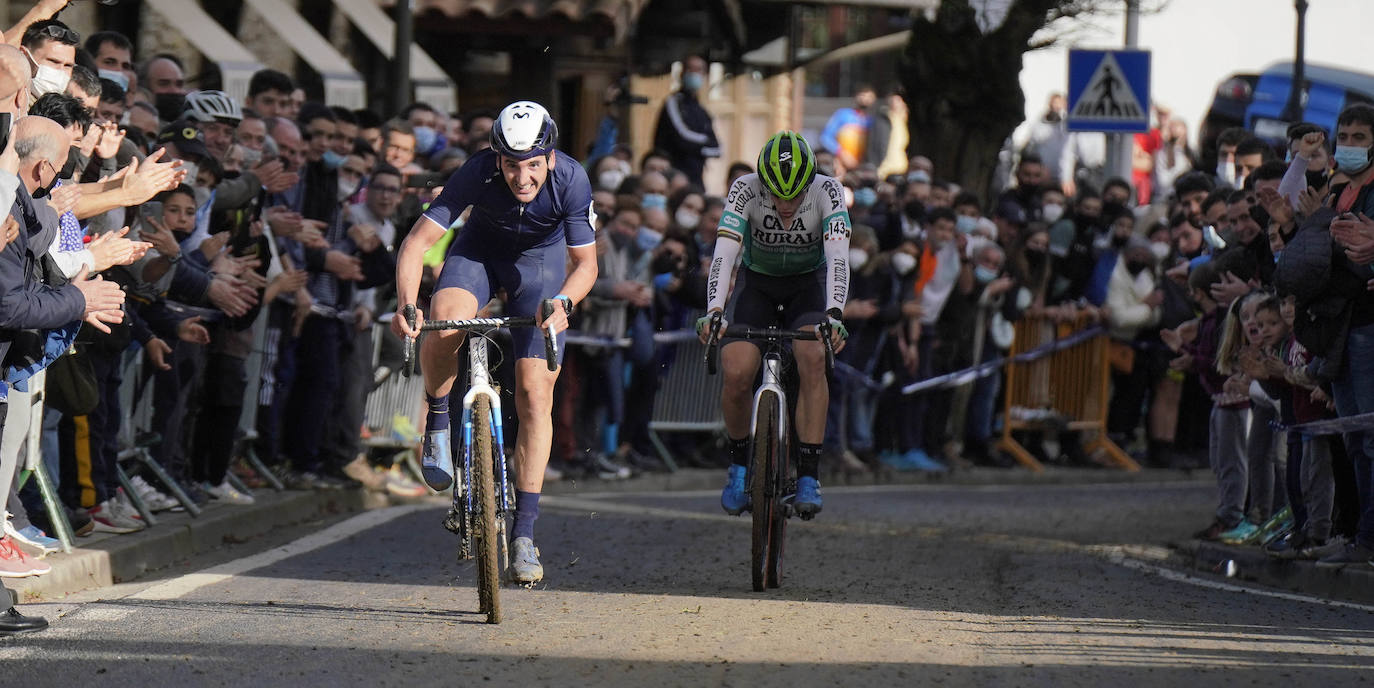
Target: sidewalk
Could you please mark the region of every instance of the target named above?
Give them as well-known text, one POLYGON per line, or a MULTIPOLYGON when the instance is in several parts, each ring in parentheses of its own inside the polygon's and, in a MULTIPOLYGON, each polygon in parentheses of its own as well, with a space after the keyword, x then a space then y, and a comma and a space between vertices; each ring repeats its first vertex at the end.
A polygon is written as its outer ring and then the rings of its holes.
MULTIPOLYGON (((255 490, 256 503, 249 506, 208 504, 198 519, 184 513, 158 513, 156 526, 129 535, 98 534, 78 539, 73 553, 54 553, 45 559, 54 569, 44 576, 6 580, 6 585, 19 594, 21 601, 40 599, 51 600, 76 592, 129 581, 230 544, 242 543, 283 527, 328 517, 410 501, 361 490, 303 492, 255 490)), ((1018 469, 975 469, 934 476, 916 473, 867 474, 844 479, 827 479, 828 485, 913 484, 961 486, 986 485, 1061 485, 1127 482, 1190 482, 1199 479, 1186 471, 1145 471, 1133 473, 1093 468, 1052 468, 1040 474, 1018 469)), ((686 469, 671 473, 649 473, 618 481, 567 479, 546 484, 544 493, 567 495, 585 493, 719 490, 724 471, 712 469, 686 469)), ((447 503, 443 497, 430 496, 437 509, 447 503)))

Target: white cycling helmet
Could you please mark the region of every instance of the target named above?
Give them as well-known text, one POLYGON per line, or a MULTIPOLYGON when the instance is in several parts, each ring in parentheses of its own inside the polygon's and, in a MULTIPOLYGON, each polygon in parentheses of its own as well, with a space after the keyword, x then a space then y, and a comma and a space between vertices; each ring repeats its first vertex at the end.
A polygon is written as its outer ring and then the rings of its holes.
POLYGON ((222 91, 216 90, 192 92, 186 96, 184 110, 184 114, 187 119, 205 123, 212 122, 219 122, 237 125, 242 119, 242 112, 239 104, 222 91))
POLYGON ((498 116, 491 129, 491 146, 500 155, 518 160, 523 160, 553 151, 557 143, 557 127, 545 107, 530 101, 517 101, 505 107, 498 116))

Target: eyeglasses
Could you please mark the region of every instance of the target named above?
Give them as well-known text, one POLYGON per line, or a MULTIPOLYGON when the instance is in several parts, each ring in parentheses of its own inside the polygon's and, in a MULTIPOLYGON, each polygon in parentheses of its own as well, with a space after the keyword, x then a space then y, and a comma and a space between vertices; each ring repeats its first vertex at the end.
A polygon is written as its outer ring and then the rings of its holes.
POLYGON ((388 143, 385 147, 386 150, 395 150, 406 153, 411 153, 415 152, 414 146, 408 147, 398 144, 394 144, 388 143))
POLYGON ((63 43, 73 45, 79 45, 81 40, 80 34, 75 31, 65 27, 54 24, 45 27, 37 32, 39 36, 45 36, 63 43))

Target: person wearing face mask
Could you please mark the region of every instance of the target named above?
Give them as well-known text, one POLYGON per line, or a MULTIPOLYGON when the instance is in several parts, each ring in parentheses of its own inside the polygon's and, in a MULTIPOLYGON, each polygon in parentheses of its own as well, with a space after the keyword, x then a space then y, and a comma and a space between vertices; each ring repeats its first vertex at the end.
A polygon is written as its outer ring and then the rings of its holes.
POLYGON ((31 65, 30 92, 35 99, 47 93, 65 93, 75 63, 76 49, 81 37, 59 20, 51 19, 33 23, 24 31, 20 44, 31 65))
POLYGON ((1027 220, 1035 220, 1040 218, 1040 207, 1035 201, 1048 181, 1047 168, 1039 154, 1026 152, 1022 154, 1015 171, 1016 186, 1001 192, 993 206, 999 208, 1013 204, 1019 207, 1027 220))
POLYGON ((170 53, 160 53, 151 57, 141 65, 139 80, 154 95, 154 103, 160 120, 165 122, 177 120, 183 111, 187 92, 185 85, 184 64, 180 58, 170 53))
POLYGON ((405 120, 411 125, 416 141, 416 156, 422 159, 426 159, 447 147, 448 142, 438 129, 439 118, 437 113, 432 106, 422 102, 414 102, 407 106, 401 113, 401 118, 405 120))
POLYGON ((706 159, 720 157, 720 148, 710 113, 701 104, 698 95, 707 83, 707 63, 702 57, 693 55, 684 60, 679 89, 667 98, 659 115, 655 131, 654 147, 668 154, 674 168, 685 173, 690 183, 698 187, 705 187, 702 175, 706 159))
POLYGON ((612 155, 608 155, 600 158, 593 164, 591 176, 596 185, 596 189, 615 193, 626 178, 630 176, 631 167, 629 162, 612 155))

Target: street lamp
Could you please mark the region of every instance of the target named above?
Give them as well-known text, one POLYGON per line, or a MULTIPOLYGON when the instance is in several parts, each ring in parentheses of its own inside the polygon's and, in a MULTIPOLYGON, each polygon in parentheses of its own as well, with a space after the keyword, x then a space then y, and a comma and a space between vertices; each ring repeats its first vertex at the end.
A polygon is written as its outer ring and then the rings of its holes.
POLYGON ((1295 9, 1297 13, 1296 44, 1292 76, 1292 81, 1288 98, 1281 115, 1281 119, 1289 124, 1301 121, 1302 117, 1301 95, 1305 76, 1305 62, 1304 58, 1305 38, 1305 14, 1308 7, 1308 0, 1295 0, 1295 9))

